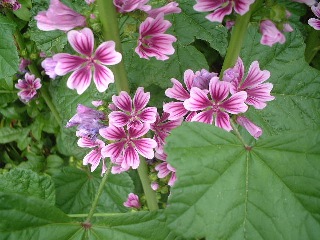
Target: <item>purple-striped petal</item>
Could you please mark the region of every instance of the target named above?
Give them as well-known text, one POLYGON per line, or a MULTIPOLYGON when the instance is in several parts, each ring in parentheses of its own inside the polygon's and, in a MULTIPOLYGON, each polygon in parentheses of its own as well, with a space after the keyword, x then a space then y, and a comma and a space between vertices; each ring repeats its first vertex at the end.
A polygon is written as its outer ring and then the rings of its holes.
POLYGON ((237 93, 236 93, 233 95, 228 99, 221 104, 220 103, 220 107, 225 109, 228 112, 232 114, 234 114, 243 113, 247 111, 248 107, 245 103, 245 102, 247 98, 247 94, 245 91, 241 91, 237 93))
POLYGON ((320 4, 316 4, 318 5, 313 5, 311 8, 312 12, 319 18, 320 18, 320 4))
MULTIPOLYGON (((186 86, 188 91, 190 91, 190 89, 191 89, 193 85, 194 79, 196 76, 194 72, 190 69, 189 69, 184 72, 184 82, 186 86)), ((177 100, 182 100, 182 101, 188 98, 189 98, 189 94, 187 91, 188 96, 184 99, 179 99, 177 100)))
POLYGON ((185 109, 189 110, 190 111, 195 111, 202 110, 212 105, 211 101, 208 98, 207 94, 202 90, 196 87, 192 87, 190 91, 190 98, 184 101, 183 106, 184 104, 185 109))
POLYGON ((230 118, 228 114, 224 112, 218 111, 216 115, 215 122, 215 126, 219 127, 220 128, 225 129, 227 131, 231 131, 233 129, 230 123, 230 118))
POLYGON ((152 159, 154 156, 154 152, 153 150, 157 145, 156 141, 152 139, 148 138, 144 138, 140 139, 136 139, 131 141, 135 144, 135 147, 139 154, 143 156, 148 159, 152 159))
POLYGON ((188 112, 187 108, 186 110, 183 103, 184 102, 171 102, 163 105, 163 111, 169 113, 170 115, 168 119, 171 120, 176 120, 184 117, 188 112))
POLYGON ((139 87, 136 91, 136 92, 133 99, 133 105, 136 113, 137 112, 141 110, 146 106, 150 99, 150 93, 148 92, 145 93, 143 87, 139 87))
POLYGON ((103 64, 108 65, 113 65, 118 64, 122 59, 122 57, 121 53, 115 51, 115 42, 113 41, 108 41, 101 44, 100 44, 98 48, 96 49, 94 59, 95 59, 99 61, 103 64))
POLYGON ((257 61, 253 61, 255 62, 252 62, 249 69, 248 74, 245 80, 241 85, 241 89, 251 88, 256 86, 262 83, 268 79, 270 78, 270 72, 266 70, 261 71, 259 66, 259 62, 257 61))
POLYGON ((105 66, 98 64, 95 63, 94 66, 94 70, 93 79, 98 91, 100 92, 104 92, 108 87, 109 84, 114 82, 114 76, 111 70, 105 66))
POLYGON ((162 162, 164 163, 161 163, 156 166, 155 165, 155 170, 158 171, 158 175, 157 173, 158 178, 163 178, 170 174, 171 172, 167 167, 167 162, 162 162))
POLYGON ((202 122, 208 124, 212 124, 213 122, 213 117, 214 111, 212 110, 207 110, 209 111, 204 111, 197 114, 192 117, 191 121, 194 122, 194 121, 198 122, 202 122))
POLYGON ((110 126, 111 125, 113 125, 117 127, 122 127, 129 123, 130 117, 123 112, 119 111, 113 111, 115 112, 111 112, 108 117, 109 117, 110 126))
POLYGON ((94 38, 92 30, 88 28, 84 28, 84 29, 78 31, 76 30, 72 30, 68 32, 68 40, 73 49, 79 53, 89 57, 92 55, 94 46, 94 38))
POLYGON ((308 20, 308 24, 314 28, 314 29, 319 30, 320 30, 320 20, 315 18, 311 18, 308 20))
POLYGON ((98 145, 96 141, 86 137, 81 137, 77 142, 78 146, 84 148, 92 148, 98 146, 98 145))
POLYGON ((126 138, 126 134, 123 128, 122 127, 110 126, 108 127, 99 129, 99 134, 104 138, 110 140, 120 140, 126 138))
POLYGON ((203 0, 195 0, 197 1, 196 5, 193 6, 194 10, 201 12, 206 12, 214 10, 221 6, 222 2, 222 1, 203 0))
POLYGON ((170 98, 173 98, 177 100, 183 101, 189 98, 190 96, 190 94, 186 91, 181 83, 177 80, 173 78, 171 80, 172 84, 173 82, 173 86, 172 88, 168 88, 165 92, 165 95, 170 98))
POLYGON ((214 22, 219 22, 221 23, 226 15, 228 15, 232 13, 232 2, 230 1, 226 7, 216 9, 213 13, 207 15, 206 17, 209 21, 214 22))
POLYGON ((92 76, 92 72, 89 66, 85 66, 73 72, 68 79, 67 84, 67 86, 71 89, 76 89, 78 94, 80 95, 81 94, 89 87, 91 80, 92 76))
POLYGON ((247 118, 243 116, 238 116, 236 120, 238 124, 245 128, 250 134, 252 136, 256 139, 258 139, 262 134, 262 130, 261 128, 257 126, 247 118))
POLYGON ((250 5, 255 1, 253 0, 234 0, 234 8, 235 12, 239 13, 237 14, 243 15, 247 12, 249 11, 250 5))
POLYGON ((77 69, 86 62, 87 62, 87 60, 81 57, 65 53, 58 53, 60 54, 55 54, 52 58, 54 59, 53 60, 57 62, 55 67, 54 72, 58 75, 62 76, 68 73, 77 69))
POLYGON ((101 153, 103 157, 110 157, 112 159, 117 159, 120 155, 124 149, 125 143, 127 142, 123 141, 119 141, 121 142, 112 143, 108 145, 107 145, 101 149, 101 153))
POLYGON ((230 85, 228 82, 220 81, 218 77, 213 77, 210 82, 209 85, 209 91, 212 98, 216 103, 223 101, 229 95, 230 85))
POLYGON ((124 111, 131 113, 132 111, 132 102, 131 98, 127 92, 121 91, 119 95, 120 96, 112 96, 112 101, 115 105, 118 108, 124 111))
POLYGON ((141 137, 147 133, 150 129, 150 124, 145 123, 140 127, 142 128, 129 128, 128 131, 130 138, 137 138, 141 137))
POLYGON ((94 149, 85 156, 83 160, 83 165, 91 164, 91 172, 93 172, 98 166, 102 157, 100 149, 94 149))
POLYGON ((140 163, 140 161, 139 156, 137 152, 132 146, 127 146, 129 147, 125 149, 123 158, 124 158, 121 164, 122 169, 123 168, 127 168, 132 167, 132 169, 137 169, 140 163))
POLYGON ((273 84, 271 83, 263 83, 265 84, 261 84, 253 88, 245 90, 247 91, 248 96, 245 102, 250 105, 252 105, 257 109, 263 109, 266 105, 265 101, 271 101, 275 99, 275 97, 270 95, 270 93, 273 87, 273 84))
POLYGON ((148 108, 143 109, 137 116, 144 122, 150 123, 154 123, 156 120, 157 108, 155 107, 146 107, 148 108))

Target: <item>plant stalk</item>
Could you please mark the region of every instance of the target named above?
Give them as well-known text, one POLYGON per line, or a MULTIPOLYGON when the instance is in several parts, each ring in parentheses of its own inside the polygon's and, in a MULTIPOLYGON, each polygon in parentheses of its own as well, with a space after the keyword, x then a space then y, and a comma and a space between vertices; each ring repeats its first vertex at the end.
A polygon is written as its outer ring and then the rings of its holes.
POLYGON ((144 158, 141 157, 140 160, 140 164, 138 168, 138 172, 142 185, 145 195, 148 207, 150 211, 153 211, 158 210, 158 203, 156 195, 156 192, 151 188, 151 184, 148 173, 148 167, 146 162, 144 158))
POLYGON ((99 200, 103 191, 105 185, 108 179, 109 174, 111 171, 112 164, 111 163, 107 165, 107 170, 104 175, 99 186, 98 190, 96 194, 93 202, 88 215, 87 216, 86 223, 90 223, 91 219, 93 216, 99 200))
POLYGON ((247 33, 247 29, 250 21, 251 16, 253 12, 256 8, 258 6, 262 3, 262 0, 258 0, 250 6, 250 10, 245 14, 243 16, 239 15, 238 15, 235 22, 235 25, 232 31, 230 40, 225 59, 220 74, 220 78, 224 77, 223 76, 224 71, 229 68, 234 66, 240 54, 244 39, 247 33))
MULTIPOLYGON (((120 38, 118 22, 117 13, 114 5, 112 0, 97 0, 98 7, 99 11, 99 15, 102 26, 103 35, 105 40, 113 40, 116 45, 116 50, 122 54, 121 40, 120 38)), ((113 72, 115 76, 115 81, 116 87, 118 92, 123 91, 130 92, 127 76, 123 59, 123 60, 112 68, 113 72)))

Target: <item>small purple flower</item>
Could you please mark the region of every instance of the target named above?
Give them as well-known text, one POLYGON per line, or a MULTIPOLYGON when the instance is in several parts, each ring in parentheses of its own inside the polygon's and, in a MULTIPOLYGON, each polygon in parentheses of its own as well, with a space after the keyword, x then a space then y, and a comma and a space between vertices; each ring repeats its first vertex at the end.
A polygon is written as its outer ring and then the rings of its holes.
POLYGON ((36 76, 28 73, 26 73, 24 79, 19 79, 17 84, 15 84, 15 87, 20 90, 18 93, 18 95, 21 100, 21 101, 26 103, 33 99, 36 95, 37 93, 37 89, 40 89, 42 85, 41 86, 40 79, 34 77, 36 76))
POLYGON ((41 66, 42 66, 44 70, 46 75, 47 75, 52 79, 56 79, 54 78, 58 75, 55 72, 55 68, 57 64, 57 61, 53 60, 53 58, 47 58, 42 61, 41 66))
POLYGON ((231 83, 230 90, 231 94, 242 91, 246 91, 247 95, 246 104, 251 105, 257 109, 262 109, 266 107, 266 102, 271 101, 275 99, 275 97, 270 95, 270 93, 273 87, 273 83, 262 83, 269 79, 270 75, 270 72, 266 70, 261 71, 259 66, 259 62, 255 61, 250 65, 248 73, 245 79, 244 76, 244 66, 241 58, 238 58, 237 62, 234 68, 227 69, 224 74, 223 80, 231 83))
POLYGON ((143 125, 143 123, 151 123, 155 122, 156 118, 157 109, 154 107, 146 107, 146 106, 150 99, 150 92, 145 93, 143 87, 139 87, 136 92, 133 101, 127 92, 121 91, 119 96, 113 96, 112 100, 116 108, 122 111, 114 111, 109 114, 109 120, 111 125, 118 127, 122 127, 126 125, 130 128, 141 128, 143 125))
POLYGON ((230 89, 230 85, 228 82, 220 81, 218 77, 213 77, 210 82, 209 87, 209 91, 211 98, 211 100, 208 98, 207 93, 197 87, 193 87, 190 91, 190 98, 184 101, 184 106, 187 110, 192 111, 202 111, 196 114, 192 119, 192 121, 196 121, 211 124, 213 123, 213 118, 215 115, 215 126, 222 128, 228 131, 232 130, 228 113, 235 114, 247 112, 248 106, 244 103, 247 97, 247 93, 245 91, 241 91, 234 94, 229 98, 227 98, 229 94, 230 89))
POLYGON ((22 58, 19 65, 19 71, 23 73, 26 72, 26 67, 31 64, 31 60, 22 58))
POLYGON ((195 0, 197 1, 196 5, 193 6, 194 10, 201 12, 209 12, 214 11, 206 16, 206 18, 211 21, 214 22, 219 22, 221 23, 226 15, 230 15, 232 12, 232 8, 237 13, 241 15, 243 15, 247 12, 249 11, 250 5, 255 1, 253 0, 195 0))
POLYGON ((194 111, 189 111, 184 107, 183 103, 186 99, 190 98, 190 89, 193 87, 197 87, 208 92, 210 79, 218 75, 215 73, 211 73, 204 69, 195 73, 189 69, 184 72, 184 82, 187 88, 186 90, 179 81, 175 79, 171 79, 173 86, 172 88, 168 88, 165 92, 166 96, 177 100, 181 102, 172 102, 164 104, 163 108, 164 112, 170 113, 169 120, 177 120, 186 116, 186 121, 191 121, 192 117, 196 114, 194 111))
POLYGON ((162 7, 149 10, 147 13, 151 18, 156 18, 158 14, 163 13, 165 15, 171 14, 174 13, 180 13, 181 11, 181 10, 178 6, 179 4, 175 2, 171 2, 166 5, 162 7))
POLYGON ((169 113, 164 112, 161 117, 157 112, 157 114, 156 121, 150 125, 150 129, 155 132, 154 133, 154 138, 153 138, 157 143, 157 147, 155 148, 156 152, 161 153, 163 152, 163 148, 165 144, 165 140, 168 135, 170 134, 171 130, 175 128, 180 125, 183 119, 174 120, 172 121, 168 120, 169 116, 169 113))
POLYGON ((68 122, 66 126, 68 128, 70 127, 77 126, 78 131, 77 132, 77 136, 79 137, 83 137, 95 140, 99 131, 99 129, 105 127, 105 126, 102 121, 106 120, 106 117, 104 113, 100 111, 87 107, 83 105, 79 104, 77 108, 77 114, 74 115, 68 122))
POLYGON ((116 10, 120 13, 125 13, 135 11, 135 10, 148 11, 152 8, 151 7, 150 5, 145 5, 147 4, 149 0, 113 0, 114 6, 115 4, 116 10))
POLYGON ((37 16, 34 17, 37 22, 37 26, 40 30, 47 31, 57 30, 68 31, 76 27, 82 27, 86 26, 86 18, 82 15, 76 12, 62 3, 58 0, 51 0, 48 11, 43 11, 39 12, 37 16))
POLYGON ((176 169, 171 166, 166 160, 167 158, 167 156, 164 152, 160 154, 159 153, 155 153, 155 157, 163 162, 159 164, 155 167, 155 170, 159 172, 158 173, 157 176, 160 178, 164 178, 169 175, 171 174, 168 184, 169 186, 173 186, 177 178, 176 177, 176 169))
POLYGON ((257 126, 247 118, 243 116, 237 116, 236 121, 239 125, 245 128, 250 134, 252 136, 256 139, 258 139, 262 134, 262 130, 261 128, 257 126))
POLYGON ((114 76, 111 70, 104 65, 115 65, 121 61, 122 57, 120 53, 115 51, 115 41, 102 42, 93 54, 94 46, 94 36, 92 30, 88 28, 85 28, 79 31, 73 30, 68 32, 68 40, 73 49, 84 56, 78 56, 65 53, 60 53, 53 56, 53 60, 58 62, 55 68, 55 74, 62 76, 73 71, 67 82, 67 86, 71 89, 76 89, 78 94, 82 94, 89 86, 93 74, 93 80, 99 92, 103 92, 107 89, 109 84, 114 82, 114 76))
POLYGON ((283 33, 279 31, 274 23, 270 20, 265 20, 260 23, 260 30, 262 34, 262 37, 260 41, 261 44, 270 46, 271 48, 272 46, 272 45, 276 43, 280 43, 283 44, 286 40, 286 39, 283 33))
POLYGON ((149 59, 150 57, 154 57, 158 60, 167 60, 169 57, 166 55, 172 55, 175 51, 172 45, 177 39, 173 36, 169 34, 165 34, 165 32, 172 24, 168 21, 164 19, 164 14, 158 14, 156 18, 149 17, 143 22, 141 24, 139 28, 139 32, 140 36, 139 35, 138 45, 134 51, 142 58, 149 59))
POLYGON ((124 206, 130 208, 134 208, 139 209, 141 206, 139 199, 139 198, 136 194, 132 193, 129 193, 128 197, 126 202, 123 203, 124 206))
MULTIPOLYGON (((97 168, 100 163, 101 159, 103 159, 101 152, 101 149, 105 146, 104 142, 98 139, 93 140, 93 139, 85 137, 83 137, 78 140, 78 146, 84 148, 95 148, 87 154, 84 158, 83 161, 83 165, 87 165, 90 164, 91 166, 91 172, 93 172, 97 168)), ((102 162, 102 173, 103 175, 106 171, 107 169, 104 160, 102 162)))
POLYGON ((110 157, 113 162, 117 161, 119 157, 123 157, 121 164, 122 169, 127 169, 131 167, 134 169, 137 169, 140 163, 139 154, 143 156, 148 159, 153 159, 154 155, 153 149, 158 145, 153 139, 147 138, 140 138, 148 132, 150 128, 149 124, 144 123, 140 129, 130 128, 126 130, 122 127, 111 126, 104 128, 100 129, 99 133, 103 138, 116 142, 109 144, 103 148, 101 152, 104 157, 110 157))
MULTIPOLYGON (((308 20, 308 24, 311 26, 316 30, 320 30, 320 19, 312 18, 311 18, 308 20)), ((316 5, 318 6, 312 6, 311 9, 313 13, 318 17, 316 18, 320 18, 320 4, 316 5)))

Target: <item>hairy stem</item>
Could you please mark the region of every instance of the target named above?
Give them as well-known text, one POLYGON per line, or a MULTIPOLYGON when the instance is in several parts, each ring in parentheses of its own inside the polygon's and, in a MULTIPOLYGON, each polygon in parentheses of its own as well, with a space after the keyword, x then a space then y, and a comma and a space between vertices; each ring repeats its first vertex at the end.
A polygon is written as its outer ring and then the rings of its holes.
POLYGON ((253 12, 262 2, 261 0, 258 0, 250 6, 250 10, 245 14, 243 16, 239 15, 237 16, 234 28, 233 29, 231 35, 231 37, 227 51, 227 53, 220 74, 220 78, 224 77, 223 76, 223 72, 227 69, 234 66, 240 54, 244 39, 247 33, 247 30, 250 19, 253 12))
POLYGON ((90 223, 91 219, 93 216, 99 200, 104 189, 104 187, 107 181, 109 174, 111 170, 112 165, 110 162, 107 167, 107 171, 104 175, 98 189, 88 215, 87 214, 87 218, 85 222, 90 223))
POLYGON ((158 202, 157 200, 155 191, 151 188, 151 184, 148 173, 148 167, 146 162, 144 158, 140 158, 140 164, 138 168, 138 172, 142 185, 145 195, 148 207, 150 211, 158 210, 158 202))
POLYGON ((236 125, 232 119, 230 119, 230 122, 233 129, 233 131, 242 143, 243 144, 245 148, 249 147, 249 146, 245 141, 241 135, 236 125))
MULTIPOLYGON (((116 44, 116 50, 122 54, 122 50, 120 37, 118 24, 117 13, 114 5, 112 0, 97 0, 99 12, 100 20, 101 21, 104 38, 106 40, 113 40, 116 44)), ((115 81, 116 87, 118 92, 125 91, 129 92, 129 86, 126 72, 125 67, 123 59, 119 64, 115 65, 112 69, 115 76, 115 81)))

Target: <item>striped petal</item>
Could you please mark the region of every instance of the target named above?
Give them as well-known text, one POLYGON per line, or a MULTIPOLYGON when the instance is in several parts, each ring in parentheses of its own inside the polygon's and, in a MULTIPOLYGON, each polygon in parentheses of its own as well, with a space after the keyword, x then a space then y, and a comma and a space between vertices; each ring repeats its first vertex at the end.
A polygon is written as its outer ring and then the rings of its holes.
POLYGON ((70 89, 76 89, 78 94, 80 95, 81 94, 89 87, 91 80, 92 76, 92 72, 89 66, 85 66, 81 68, 72 73, 70 77, 68 78, 67 85, 70 89))

